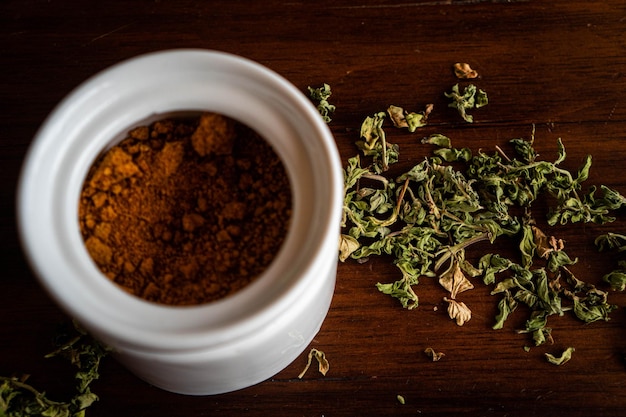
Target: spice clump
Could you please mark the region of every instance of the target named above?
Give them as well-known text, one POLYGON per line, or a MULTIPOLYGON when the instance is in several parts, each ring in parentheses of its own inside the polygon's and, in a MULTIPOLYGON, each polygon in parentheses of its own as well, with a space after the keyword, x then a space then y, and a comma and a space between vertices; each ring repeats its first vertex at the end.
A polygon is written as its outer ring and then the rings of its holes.
POLYGON ((205 113, 199 117, 166 119, 133 129, 126 138, 100 156, 93 165, 83 186, 79 204, 79 224, 86 248, 98 267, 105 275, 130 293, 153 302, 172 305, 195 305, 217 300, 238 291, 263 272, 274 258, 285 238, 291 214, 291 195, 288 177, 280 159, 268 143, 252 129, 230 118, 214 113, 205 113))

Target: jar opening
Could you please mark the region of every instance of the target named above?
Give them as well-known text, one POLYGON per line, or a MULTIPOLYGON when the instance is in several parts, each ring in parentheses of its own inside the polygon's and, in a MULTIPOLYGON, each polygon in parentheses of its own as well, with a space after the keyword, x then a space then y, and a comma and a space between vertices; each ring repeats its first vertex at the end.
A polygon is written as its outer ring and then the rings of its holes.
POLYGON ((292 195, 289 179, 283 163, 268 141, 244 123, 218 113, 202 113, 182 112, 135 127, 96 158, 87 175, 80 194, 78 213, 80 229, 85 247, 100 271, 124 290, 136 296, 155 303, 180 306, 204 304, 232 295, 260 276, 273 260, 284 242, 290 225, 292 206, 292 195))

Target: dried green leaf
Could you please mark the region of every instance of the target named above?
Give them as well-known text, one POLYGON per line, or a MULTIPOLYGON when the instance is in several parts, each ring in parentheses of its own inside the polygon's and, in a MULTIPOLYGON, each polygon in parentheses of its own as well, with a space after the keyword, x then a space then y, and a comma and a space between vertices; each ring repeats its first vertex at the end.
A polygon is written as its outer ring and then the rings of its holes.
POLYGON ((317 88, 308 87, 309 94, 312 101, 317 102, 317 109, 320 114, 326 123, 330 123, 332 119, 330 116, 336 111, 336 106, 329 103, 328 99, 332 94, 330 86, 328 84, 324 83, 321 87, 317 88))
POLYGON ((608 321, 610 312, 616 309, 616 306, 608 304, 605 302, 597 304, 587 299, 584 300, 577 297, 574 300, 574 312, 577 317, 584 322, 589 323, 600 320, 608 321))
POLYGON ((447 162, 463 161, 465 162, 470 160, 472 156, 472 151, 468 148, 463 148, 459 149, 455 148, 441 148, 443 149, 438 149, 433 152, 436 155, 440 157, 447 162))
POLYGON ((402 306, 410 310, 416 308, 419 304, 419 299, 411 286, 417 284, 417 280, 405 275, 403 278, 393 283, 389 283, 385 284, 381 283, 376 284, 377 289, 382 293, 390 296, 399 300, 402 306))
POLYGON ((611 289, 618 291, 624 291, 626 288, 626 271, 622 270, 615 270, 604 275, 602 279, 610 285, 611 289))
POLYGON ((535 346, 539 346, 547 342, 548 341, 552 341, 551 333, 551 329, 546 327, 542 327, 544 328, 537 329, 532 332, 532 338, 534 342, 535 346))
POLYGON ((391 163, 397 162, 397 146, 393 145, 387 143, 385 133, 382 127, 386 114, 383 112, 379 112, 371 116, 366 117, 361 126, 360 133, 361 140, 356 142, 357 147, 367 156, 373 157, 375 171, 380 173, 386 171, 391 163))
POLYGON ((555 356, 549 353, 545 353, 545 356, 550 363, 559 366, 564 364, 570 360, 575 349, 572 347, 568 347, 559 357, 555 356))
POLYGON ((361 167, 360 159, 358 155, 348 160, 348 164, 344 171, 344 181, 346 190, 351 189, 357 182, 360 179, 365 175, 369 174, 369 169, 361 167))
POLYGON ((519 247, 522 258, 522 267, 528 268, 532 265, 535 252, 537 248, 537 244, 535 242, 535 237, 532 226, 528 225, 522 225, 522 236, 520 240, 519 247))
POLYGON ((578 259, 571 259, 567 253, 561 250, 555 250, 548 253, 548 264, 547 268, 552 272, 556 272, 559 268, 577 263, 578 259))
POLYGON ((497 254, 485 254, 479 261, 479 267, 483 272, 483 282, 488 285, 495 283, 495 274, 502 272, 508 269, 512 264, 510 260, 501 256, 497 254))
POLYGON ((421 142, 423 144, 432 144, 440 147, 447 148, 451 148, 451 142, 450 138, 444 135, 440 134, 433 134, 429 136, 422 139, 421 142))
POLYGON ((49 399, 45 393, 39 391, 32 386, 25 382, 26 378, 21 379, 9 377, 0 377, 0 416, 14 417, 21 416, 76 417, 84 416, 85 409, 92 405, 98 398, 90 389, 90 384, 99 377, 98 370, 101 359, 108 355, 108 350, 77 327, 71 330, 71 335, 65 328, 59 336, 61 343, 58 349, 46 356, 46 358, 61 356, 66 358, 78 369, 75 375, 76 385, 76 395, 67 402, 60 402, 49 399))
POLYGON ((433 104, 428 104, 423 112, 419 113, 405 111, 402 107, 391 105, 388 107, 387 112, 394 126, 400 128, 407 128, 411 132, 415 132, 419 128, 427 125, 428 117, 433 108, 433 104))
POLYGON ((409 132, 413 133, 419 128, 427 125, 428 116, 425 114, 412 112, 405 114, 405 118, 409 132))
POLYGON ((459 85, 455 84, 451 89, 451 92, 445 94, 445 96, 452 99, 451 103, 449 103, 448 107, 455 108, 464 120, 469 123, 473 123, 473 116, 467 113, 467 110, 483 107, 488 104, 488 98, 486 93, 472 84, 465 87, 462 93, 460 92, 459 85))
POLYGON ((511 313, 514 312, 518 304, 517 300, 511 295, 509 291, 505 291, 505 296, 499 301, 498 306, 498 313, 496 316, 496 322, 493 326, 493 329, 502 329, 504 324, 504 323, 511 313))
MULTIPOLYGON (((535 162, 537 155, 533 146, 533 140, 527 140, 520 138, 516 138, 509 141, 513 146, 516 153, 526 164, 530 164, 535 162)), ((563 155, 565 150, 561 147, 562 151, 559 155, 563 155)), ((563 144, 562 143, 559 139, 559 143, 563 144)))
POLYGON ((531 314, 528 320, 526 321, 524 329, 518 330, 518 333, 533 333, 539 330, 546 328, 547 320, 549 314, 545 311, 539 310, 534 310, 531 314))
POLYGON ((600 235, 594 240, 594 244, 597 246, 599 251, 602 251, 611 249, 615 249, 619 251, 623 251, 626 250, 626 235, 615 233, 610 232, 606 234, 600 235))

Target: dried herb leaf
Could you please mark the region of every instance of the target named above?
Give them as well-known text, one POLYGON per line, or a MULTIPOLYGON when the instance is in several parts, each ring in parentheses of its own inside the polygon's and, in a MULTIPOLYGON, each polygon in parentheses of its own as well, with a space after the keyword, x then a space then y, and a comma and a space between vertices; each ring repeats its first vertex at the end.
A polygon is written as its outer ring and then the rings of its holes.
POLYGON ((391 105, 388 107, 387 112, 394 126, 400 128, 407 128, 411 132, 415 132, 419 128, 427 125, 428 117, 433 109, 433 104, 428 104, 423 112, 419 113, 405 111, 402 107, 391 105))
POLYGON ((507 289, 505 295, 498 303, 498 313, 496 316, 496 322, 493 326, 493 329, 499 329, 503 328, 504 323, 510 314, 517 308, 518 302, 511 294, 507 289))
POLYGON ((458 261, 455 261, 449 269, 439 276, 439 282, 446 290, 450 292, 450 298, 455 299, 459 293, 469 290, 474 288, 473 284, 468 280, 462 270, 458 261))
POLYGON ((455 320, 457 325, 461 326, 471 319, 471 310, 463 302, 459 302, 455 300, 444 297, 444 301, 448 302, 448 314, 451 319, 455 320))
POLYGON ((406 273, 403 278, 393 283, 377 283, 376 286, 379 291, 384 294, 389 295, 399 300, 402 306, 410 310, 416 308, 419 304, 419 298, 411 287, 418 283, 417 277, 406 273))
POLYGON ((460 79, 472 79, 478 77, 478 73, 470 67, 470 65, 466 63, 455 63, 453 67, 454 69, 455 76, 460 79))
POLYGON ((357 147, 367 156, 371 156, 374 161, 375 172, 379 173, 386 171, 391 163, 397 161, 397 152, 392 145, 387 144, 385 132, 382 127, 386 116, 385 112, 379 112, 371 116, 367 116, 361 125, 360 134, 361 140, 356 142, 357 147))
MULTIPOLYGON (((550 316, 571 313, 584 322, 607 320, 614 306, 607 302, 607 294, 575 276, 568 268, 578 261, 566 252, 564 241, 539 230, 533 217, 533 202, 546 196, 551 205, 546 217, 549 226, 577 222, 607 223, 614 220, 612 213, 626 205, 626 198, 606 186, 582 188, 589 175, 592 158, 587 156, 575 174, 561 167, 567 155, 562 139, 557 140, 558 154, 554 162, 541 160, 534 148, 534 125, 531 139, 512 139, 509 143, 512 154, 497 146, 492 154, 480 150, 475 154, 468 148, 455 149, 447 136, 438 133, 422 139, 422 143, 438 146, 432 154, 395 179, 385 175, 383 161, 396 162, 398 157, 398 147, 387 143, 382 127, 385 112, 365 119, 357 146, 373 163, 363 168, 359 159, 351 159, 346 170, 346 196, 344 206, 344 227, 350 237, 343 245, 342 259, 349 257, 364 263, 370 256, 389 255, 402 275, 394 282, 377 284, 378 291, 398 299, 404 308, 413 309, 419 305, 415 287, 421 278, 437 278, 442 286, 449 291, 448 314, 459 326, 471 319, 471 310, 455 297, 474 286, 468 278, 480 276, 485 284, 493 286, 491 293, 499 297, 494 329, 501 329, 514 311, 523 310, 530 314, 518 333, 528 334, 536 346, 552 341, 552 329, 547 325, 550 316), (494 243, 504 236, 517 240, 522 262, 517 263, 496 253, 485 254, 475 266, 464 258, 466 249, 481 242, 494 243), (521 304, 528 308, 516 309, 521 304)), ((469 85, 461 94, 458 83, 448 95, 465 118, 468 110, 487 104, 487 94, 469 85)), ((626 261, 622 261, 619 269, 603 278, 616 289, 626 288, 626 261)), ((407 114, 401 107, 391 106, 387 113, 397 127, 408 127, 407 114)), ((609 235, 597 239, 598 245, 626 250, 626 238, 609 235)))
POLYGON ((429 357, 430 357, 433 362, 435 362, 441 360, 445 355, 443 352, 439 352, 435 351, 432 347, 427 347, 424 352, 429 357))
POLYGON ((328 99, 332 94, 330 86, 325 83, 321 87, 317 88, 313 88, 309 86, 308 89, 311 100, 317 102, 317 109, 322 117, 326 123, 330 123, 332 119, 330 116, 336 111, 336 106, 329 103, 328 99))
POLYGON ((599 236, 594 240, 595 245, 597 246, 599 251, 601 251, 613 249, 621 252, 622 251, 626 250, 626 235, 615 233, 610 232, 599 236))
POLYGON ((387 112, 394 126, 400 128, 405 128, 409 126, 405 118, 405 112, 403 108, 398 106, 390 105, 387 110, 387 112))
POLYGON ((318 363, 318 370, 324 377, 329 369, 329 363, 326 358, 325 353, 314 348, 309 351, 307 364, 303 370, 297 377, 301 380, 308 370, 311 364, 314 357, 318 363))
POLYGON ((76 383, 76 394, 72 399, 66 402, 53 401, 46 396, 45 392, 40 392, 26 382, 27 376, 21 379, 13 377, 0 377, 0 416, 14 416, 83 417, 87 408, 99 398, 91 390, 90 386, 93 381, 99 378, 98 370, 101 360, 108 354, 108 350, 77 327, 69 335, 65 329, 59 337, 63 342, 59 348, 45 357, 49 358, 59 356, 67 358, 78 369, 75 375, 76 383))
POLYGON ((450 138, 444 135, 440 134, 433 134, 427 137, 426 137, 421 140, 421 143, 426 144, 432 144, 445 148, 451 148, 451 142, 450 138))
POLYGON ((522 226, 522 235, 520 239, 519 247, 522 258, 522 265, 526 268, 530 267, 532 264, 536 249, 537 249, 537 245, 535 241, 535 237, 533 231, 532 226, 526 224, 522 226))
POLYGON ((549 362, 553 364, 558 366, 562 365, 570 360, 575 349, 572 347, 568 347, 559 357, 555 356, 549 353, 545 353, 545 356, 549 362))
POLYGON ((588 297, 584 299, 575 296, 574 303, 574 312, 577 317, 584 322, 588 323, 600 320, 608 321, 610 312, 616 309, 616 306, 607 304, 605 299, 601 301, 596 300, 592 297, 588 297))
POLYGON ((459 84, 455 84, 449 93, 445 93, 445 96, 452 99, 448 106, 457 109, 458 112, 465 121, 469 123, 473 123, 473 116, 467 113, 468 110, 473 109, 477 109, 488 104, 488 97, 485 91, 478 89, 475 85, 471 84, 465 87, 462 93, 460 91, 459 84))
POLYGON ((607 282, 610 286, 612 290, 620 291, 624 291, 626 288, 626 270, 622 269, 623 270, 615 270, 610 272, 603 276, 603 281, 607 282))
MULTIPOLYGON (((609 233, 598 236, 594 242, 599 251, 610 250, 610 249, 615 250, 618 252, 622 252, 626 250, 626 235, 608 232, 609 233)), ((609 284, 612 290, 623 291, 626 289, 626 260, 623 259, 617 262, 618 268, 604 275, 602 279, 605 282, 609 284)))
POLYGON ((339 254, 339 261, 343 262, 354 252, 361 246, 358 240, 351 236, 343 234, 340 235, 339 254))

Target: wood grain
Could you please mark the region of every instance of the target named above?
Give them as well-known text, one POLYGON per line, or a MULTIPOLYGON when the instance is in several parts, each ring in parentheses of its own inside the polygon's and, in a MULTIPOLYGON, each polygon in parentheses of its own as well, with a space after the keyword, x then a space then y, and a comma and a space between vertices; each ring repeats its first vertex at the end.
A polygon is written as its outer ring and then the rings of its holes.
MULTIPOLYGON (((0 255, 4 269, 0 279, 0 375, 31 373, 32 382, 61 397, 71 388, 63 363, 42 359, 57 322, 67 319, 37 284, 22 254, 15 224, 15 191, 22 159, 38 127, 63 96, 89 76, 119 61, 146 52, 172 48, 212 48, 245 56, 276 70, 304 91, 307 86, 330 83, 337 111, 330 126, 344 161, 356 153, 354 145, 362 119, 393 104, 420 111, 427 102, 436 105, 428 126, 415 135, 389 130, 387 139, 400 145, 401 157, 395 170, 407 170, 431 151, 416 139, 437 132, 449 135, 455 145, 487 150, 518 137, 530 138, 535 126, 535 144, 543 159, 555 159, 557 138, 562 138, 567 150, 566 168, 576 170, 587 153, 595 158, 589 183, 606 184, 626 194, 626 179, 623 169, 626 151, 626 4, 621 0, 589 1, 348 1, 288 2, 140 1, 81 2, 77 1, 7 0, 0 3, 0 95, 4 104, 0 117, 0 255), (461 121, 442 96, 455 82, 452 63, 468 62, 482 75, 474 82, 489 93, 490 105, 474 112, 476 122, 472 126, 461 121)), ((86 413, 90 416, 205 416, 214 415, 283 416, 425 415, 436 416, 622 416, 626 414, 626 294, 612 292, 609 299, 620 307, 609 322, 584 325, 566 316, 551 320, 556 344, 525 351, 528 340, 514 331, 526 317, 518 313, 501 331, 491 330, 497 300, 480 284, 464 298, 475 314, 468 324, 460 328, 446 317, 442 289, 425 277, 417 287, 421 307, 409 312, 377 291, 374 283, 394 281, 398 273, 386 258, 363 264, 349 261, 339 265, 336 291, 328 317, 311 346, 326 352, 331 368, 325 378, 310 370, 301 381, 297 377, 306 362, 306 353, 272 379, 239 392, 209 397, 187 397, 163 392, 137 379, 113 360, 106 361, 94 389, 102 399, 86 413), (569 345, 577 349, 571 361, 559 368, 543 361, 543 352, 557 353, 569 345), (440 362, 431 362, 423 352, 427 346, 446 353, 440 362), (403 406, 395 399, 398 393, 407 399, 403 406)), ((582 278, 597 283, 616 259, 596 253, 591 240, 602 231, 625 229, 623 219, 609 226, 588 225, 558 229, 572 255, 580 258, 576 271, 582 278)), ((491 249, 484 244, 468 253, 474 258, 491 249)))

